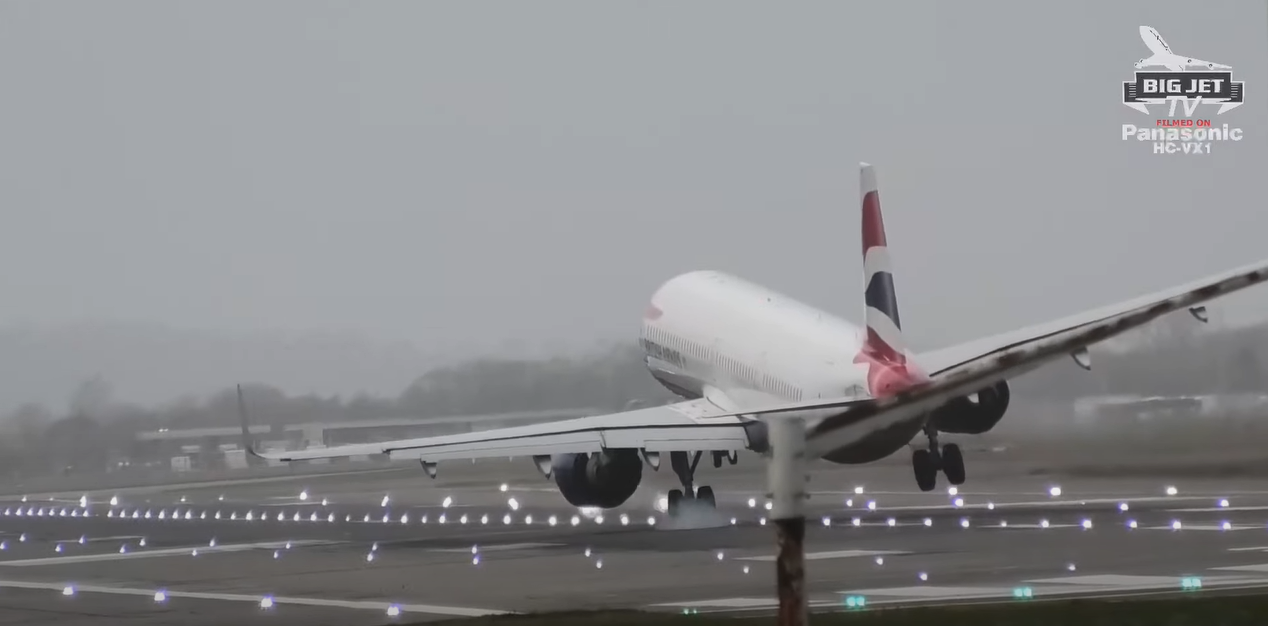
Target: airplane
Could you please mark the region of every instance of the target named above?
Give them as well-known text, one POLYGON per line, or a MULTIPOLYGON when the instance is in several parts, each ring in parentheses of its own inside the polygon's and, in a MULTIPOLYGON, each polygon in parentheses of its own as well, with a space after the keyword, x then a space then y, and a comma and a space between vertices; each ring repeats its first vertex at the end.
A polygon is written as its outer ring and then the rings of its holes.
POLYGON ((799 417, 805 426, 807 457, 839 464, 863 464, 883 459, 911 445, 914 480, 922 491, 934 490, 940 472, 953 486, 966 482, 964 454, 955 443, 939 444, 939 433, 981 434, 991 430, 1004 416, 1010 403, 1009 379, 1068 355, 1083 369, 1092 368, 1087 347, 1184 307, 1201 323, 1209 320, 1203 302, 1268 280, 1268 260, 1137 298, 1044 323, 932 351, 912 352, 903 334, 895 282, 874 167, 859 164, 864 307, 862 327, 780 293, 719 271, 692 271, 670 279, 656 290, 643 313, 640 340, 646 367, 655 379, 682 399, 675 403, 576 419, 458 434, 293 451, 256 451, 249 441, 247 412, 238 389, 245 448, 254 456, 285 462, 362 455, 386 455, 392 460, 416 460, 433 479, 440 461, 527 456, 572 506, 608 509, 623 505, 640 485, 645 466, 658 471, 664 454, 682 487, 668 492, 667 511, 672 518, 687 507, 716 508, 713 488, 693 483, 703 453, 710 453, 714 467, 737 464, 739 449, 770 455, 769 421, 799 417))
POLYGON ((1142 25, 1139 29, 1140 35, 1145 44, 1153 54, 1149 57, 1140 60, 1133 65, 1137 69, 1152 66, 1161 66, 1173 71, 1184 71, 1189 67, 1205 67, 1210 70, 1221 69, 1232 69, 1231 66, 1204 61, 1174 54, 1155 28, 1142 25))

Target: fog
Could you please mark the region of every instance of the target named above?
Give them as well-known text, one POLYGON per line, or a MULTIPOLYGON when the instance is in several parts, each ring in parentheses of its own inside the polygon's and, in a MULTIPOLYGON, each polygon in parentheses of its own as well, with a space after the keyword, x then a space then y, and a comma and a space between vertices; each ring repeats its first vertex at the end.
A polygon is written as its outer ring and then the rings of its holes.
MULTIPOLYGON (((36 402, 54 416, 69 415, 77 388, 96 377, 108 384, 112 403, 150 408, 196 404, 239 381, 265 384, 293 396, 398 398, 420 375, 474 358, 580 358, 632 340, 643 305, 658 284, 679 272, 706 267, 735 273, 853 319, 861 309, 855 164, 862 159, 877 164, 905 327, 919 346, 944 345, 1105 304, 1264 257, 1261 187, 1265 158, 1268 15, 1263 3, 1215 2, 1199 13, 1180 1, 1025 3, 994 1, 945 3, 573 2, 120 2, 9 2, 0 6, 0 73, 7 89, 0 129, 0 411, 36 402), (1121 85, 1145 51, 1138 25, 1154 25, 1179 52, 1231 65, 1247 86, 1247 104, 1218 118, 1244 129, 1247 139, 1196 157, 1159 156, 1119 137, 1119 125, 1149 119, 1121 105, 1121 85)), ((1268 297, 1261 288, 1211 306, 1221 329, 1260 322, 1268 297)))

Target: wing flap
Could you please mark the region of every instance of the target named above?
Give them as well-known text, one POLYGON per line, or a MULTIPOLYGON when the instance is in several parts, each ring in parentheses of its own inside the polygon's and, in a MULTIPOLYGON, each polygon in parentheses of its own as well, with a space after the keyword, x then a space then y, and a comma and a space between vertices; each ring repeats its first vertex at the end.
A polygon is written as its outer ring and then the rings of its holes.
POLYGON ((492 430, 367 444, 358 444, 297 451, 253 453, 268 460, 290 461, 386 454, 393 460, 411 459, 432 462, 444 460, 596 452, 606 448, 640 448, 661 452, 691 450, 736 450, 748 447, 749 439, 743 420, 732 412, 726 411, 705 399, 612 414, 492 430))
POLYGON ((738 425, 715 425, 685 428, 638 427, 614 430, 599 430, 523 437, 495 438, 458 443, 414 446, 390 450, 389 456, 393 460, 411 459, 432 462, 476 458, 525 456, 598 452, 604 449, 632 448, 661 452, 701 450, 739 450, 749 446, 745 429, 738 425))

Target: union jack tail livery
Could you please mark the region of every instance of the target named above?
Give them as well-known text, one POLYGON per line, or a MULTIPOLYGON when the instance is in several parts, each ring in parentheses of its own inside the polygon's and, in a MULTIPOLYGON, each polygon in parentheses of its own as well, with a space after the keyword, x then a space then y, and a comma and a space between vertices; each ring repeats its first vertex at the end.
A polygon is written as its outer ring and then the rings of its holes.
POLYGON ((894 364, 905 363, 907 347, 903 338, 891 263, 881 209, 877 181, 873 167, 867 163, 860 163, 860 179, 862 242, 865 295, 865 314, 866 336, 863 351, 869 358, 894 364))

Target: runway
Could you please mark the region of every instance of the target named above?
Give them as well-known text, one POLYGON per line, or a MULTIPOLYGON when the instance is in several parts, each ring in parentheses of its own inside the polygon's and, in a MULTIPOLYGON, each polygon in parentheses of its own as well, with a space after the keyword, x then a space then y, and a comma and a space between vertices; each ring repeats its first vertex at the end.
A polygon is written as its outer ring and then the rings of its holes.
MULTIPOLYGON (((719 497, 718 515, 692 521, 695 529, 677 529, 656 507, 674 481, 669 471, 645 474, 644 485, 629 504, 601 515, 571 508, 527 461, 442 465, 439 479, 429 480, 418 467, 81 493, 72 490, 0 496, 0 623, 106 624, 149 619, 151 623, 214 624, 373 624, 560 609, 631 608, 670 611, 728 612, 766 610, 773 606, 773 529, 765 524, 764 476, 760 464, 746 458, 739 467, 701 470, 699 482, 713 485, 719 497)), ((1199 577, 1203 590, 1268 585, 1268 492, 1249 481, 1071 480, 1059 485, 983 461, 958 492, 918 493, 905 466, 889 464, 862 468, 822 467, 812 475, 811 526, 807 538, 809 589, 814 607, 838 607, 859 596, 870 606, 1001 599, 1028 592, 1032 598, 1124 594, 1179 590, 1185 577, 1199 577)))

